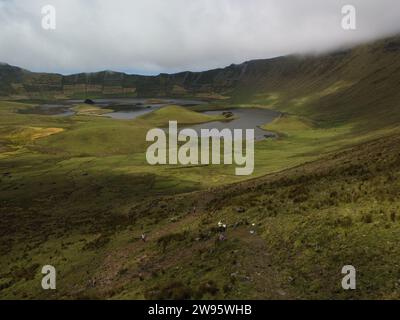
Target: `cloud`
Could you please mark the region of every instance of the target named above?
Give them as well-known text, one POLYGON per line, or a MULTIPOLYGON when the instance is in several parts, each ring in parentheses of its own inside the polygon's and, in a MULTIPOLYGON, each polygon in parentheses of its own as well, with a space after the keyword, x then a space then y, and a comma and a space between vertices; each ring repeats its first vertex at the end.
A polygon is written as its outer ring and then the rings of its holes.
POLYGON ((396 0, 326 0, 322 1, 308 0, 167 0, 31 0, 27 1, 13 0, 0 0, 0 60, 36 71, 59 72, 64 73, 97 71, 106 69, 149 74, 163 72, 173 72, 187 70, 203 70, 259 58, 266 58, 293 53, 325 51, 341 46, 377 38, 400 31, 400 2, 396 0), (344 31, 341 26, 341 7, 346 4, 353 4, 357 10, 357 31, 344 31), (41 8, 48 3, 56 8, 57 30, 44 30, 41 26, 41 8))

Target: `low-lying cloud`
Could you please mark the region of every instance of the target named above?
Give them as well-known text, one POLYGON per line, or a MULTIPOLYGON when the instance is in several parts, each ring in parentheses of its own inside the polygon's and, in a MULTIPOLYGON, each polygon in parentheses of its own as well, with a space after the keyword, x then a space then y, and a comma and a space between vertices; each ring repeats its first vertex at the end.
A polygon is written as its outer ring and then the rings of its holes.
POLYGON ((341 46, 382 37, 400 31, 400 2, 396 0, 326 0, 322 1, 306 0, 150 0, 0 0, 0 60, 32 70, 64 73, 97 71, 107 69, 148 74, 189 70, 203 70, 259 58, 266 58, 293 53, 325 51, 341 46), (357 10, 357 31, 344 31, 341 25, 342 16, 341 9, 344 4, 353 4, 357 10), (56 8, 57 26, 55 30, 43 30, 41 23, 42 17, 41 8, 49 4, 56 8))

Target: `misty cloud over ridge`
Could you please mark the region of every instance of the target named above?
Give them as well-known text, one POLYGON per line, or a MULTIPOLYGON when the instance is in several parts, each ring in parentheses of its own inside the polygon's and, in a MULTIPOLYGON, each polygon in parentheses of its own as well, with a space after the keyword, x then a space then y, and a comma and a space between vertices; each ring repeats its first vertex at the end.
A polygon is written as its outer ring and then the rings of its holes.
POLYGON ((106 69, 136 73, 156 74, 162 72, 174 72, 187 70, 200 71, 259 58, 266 58, 293 53, 319 52, 350 44, 369 40, 400 32, 400 0, 325 0, 321 1, 307 0, 124 0, 0 0, 0 61, 37 71, 68 73, 97 71, 106 69), (341 7, 346 4, 353 4, 357 9, 357 31, 344 31, 341 26, 341 7), (52 31, 41 29, 41 7, 48 4, 54 5, 57 11, 57 29, 52 31))

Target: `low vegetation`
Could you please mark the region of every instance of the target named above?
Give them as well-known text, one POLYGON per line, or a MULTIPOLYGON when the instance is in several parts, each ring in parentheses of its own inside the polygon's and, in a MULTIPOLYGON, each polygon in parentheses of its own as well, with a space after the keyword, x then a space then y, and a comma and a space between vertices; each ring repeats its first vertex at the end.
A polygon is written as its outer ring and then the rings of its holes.
MULTIPOLYGON (((398 83, 399 52, 387 49, 388 40, 341 53, 317 57, 286 57, 273 61, 246 62, 246 74, 242 65, 229 67, 233 74, 244 74, 237 87, 221 84, 220 93, 210 90, 205 96, 219 98, 206 105, 185 108, 170 106, 133 120, 118 121, 105 116, 105 110, 92 105, 75 106, 76 115, 67 117, 28 114, 19 112, 34 107, 35 101, 18 102, 0 101, 0 294, 0 298, 89 299, 237 299, 241 298, 256 299, 355 299, 400 298, 400 252, 397 244, 400 227, 400 148, 398 107, 399 93, 393 83, 398 83), (263 127, 278 134, 277 138, 257 142, 255 146, 255 172, 251 180, 236 176, 230 166, 149 166, 145 161, 146 133, 150 128, 167 126, 169 120, 190 124, 224 120, 224 116, 209 116, 194 111, 254 106, 282 111, 281 117, 263 127), (54 265, 57 269, 57 291, 44 291, 41 287, 41 265, 54 265), (341 267, 350 264, 357 268, 357 291, 344 291, 341 287, 341 267), (219 222, 226 224, 225 238, 221 236, 219 222), (367 71, 359 66, 369 66, 367 71)), ((129 93, 159 92, 155 79, 149 86, 129 93)), ((203 75, 202 81, 207 81, 221 73, 211 71, 203 75)), ((189 95, 189 88, 171 86, 175 90, 189 95)), ((8 92, 7 84, 2 84, 1 92, 8 92)))

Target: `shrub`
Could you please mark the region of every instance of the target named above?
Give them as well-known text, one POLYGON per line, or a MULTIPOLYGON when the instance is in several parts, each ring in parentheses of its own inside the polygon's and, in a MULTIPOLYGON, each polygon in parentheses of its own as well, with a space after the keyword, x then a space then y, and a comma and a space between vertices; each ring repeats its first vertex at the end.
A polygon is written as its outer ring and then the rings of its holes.
POLYGON ((101 248, 105 246, 110 240, 110 238, 106 235, 101 235, 101 236, 91 241, 84 245, 83 250, 93 250, 101 248))
POLYGON ((154 287, 148 290, 146 290, 144 294, 146 299, 153 300, 187 300, 191 299, 193 295, 193 291, 190 287, 186 286, 181 282, 175 281, 176 282, 171 282, 161 287, 154 287))
POLYGON ((169 245, 174 242, 181 242, 186 240, 188 236, 188 232, 186 230, 185 232, 179 233, 175 233, 169 234, 159 238, 157 242, 158 245, 161 246, 163 251, 165 251, 168 245, 169 245))
POLYGON ((349 227, 351 226, 353 222, 351 217, 349 216, 340 216, 335 220, 335 224, 336 226, 345 227, 349 227))
POLYGON ((201 298, 205 295, 208 294, 212 296, 215 296, 219 291, 219 289, 216 283, 212 280, 208 280, 206 281, 201 283, 198 288, 196 293, 196 297, 200 299, 201 298))
POLYGON ((361 221, 367 224, 369 224, 373 222, 372 214, 370 213, 364 213, 363 215, 362 213, 361 221))

